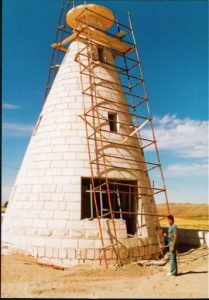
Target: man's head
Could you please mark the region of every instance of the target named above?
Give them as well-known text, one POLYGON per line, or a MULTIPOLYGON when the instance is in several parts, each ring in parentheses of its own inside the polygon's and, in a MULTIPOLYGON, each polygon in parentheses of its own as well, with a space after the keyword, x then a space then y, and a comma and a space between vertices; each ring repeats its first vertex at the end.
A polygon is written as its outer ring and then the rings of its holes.
POLYGON ((173 215, 169 215, 167 216, 167 220, 169 224, 169 225, 173 225, 174 223, 174 219, 173 215))

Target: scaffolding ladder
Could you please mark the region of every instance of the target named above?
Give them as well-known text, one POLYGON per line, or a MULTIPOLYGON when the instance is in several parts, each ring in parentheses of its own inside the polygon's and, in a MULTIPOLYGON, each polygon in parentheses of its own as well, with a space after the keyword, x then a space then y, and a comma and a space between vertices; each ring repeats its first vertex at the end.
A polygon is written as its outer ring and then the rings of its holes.
MULTIPOLYGON (((147 216, 154 219, 159 245, 161 248, 161 242, 159 228, 159 218, 165 218, 165 215, 158 215, 154 199, 156 195, 162 193, 165 199, 165 203, 168 213, 170 213, 164 177, 160 161, 148 99, 138 51, 134 34, 130 13, 128 13, 129 26, 120 23, 116 20, 114 24, 118 32, 116 36, 88 23, 88 11, 92 11, 86 6, 84 10, 85 16, 85 21, 79 19, 75 14, 74 19, 78 25, 74 30, 72 35, 65 29, 66 23, 64 20, 64 25, 60 25, 64 9, 64 2, 63 2, 57 30, 61 30, 62 34, 61 38, 58 42, 58 32, 56 35, 55 44, 53 44, 53 51, 47 83, 45 95, 45 100, 47 96, 58 69, 60 56, 55 57, 55 52, 62 53, 67 52, 66 44, 74 40, 83 41, 86 46, 80 50, 79 47, 76 59, 79 64, 80 68, 81 85, 83 97, 89 97, 91 100, 91 107, 85 107, 85 100, 83 117, 85 124, 86 136, 91 176, 91 199, 94 203, 100 234, 102 257, 107 268, 108 264, 106 253, 107 248, 112 247, 117 255, 116 259, 119 265, 123 264, 117 232, 115 214, 121 215, 125 214, 141 216, 147 216), (137 184, 132 186, 135 190, 135 196, 138 202, 144 196, 148 197, 152 203, 152 212, 142 212, 122 211, 120 205, 118 211, 114 210, 112 193, 116 193, 118 201, 120 201, 120 194, 125 193, 119 188, 126 184, 118 182, 118 190, 111 190, 113 184, 108 175, 109 168, 113 168, 122 171, 130 171, 143 172, 144 176, 148 176, 150 171, 158 169, 162 184, 162 187, 155 187, 150 184, 146 186, 139 184, 141 178, 136 178, 137 184), (104 133, 110 132, 104 129, 103 123, 108 121, 99 111, 107 109, 101 102, 104 101, 109 104, 113 104, 114 100, 104 97, 96 91, 101 82, 111 85, 110 89, 121 93, 121 87, 125 97, 131 99, 125 103, 120 103, 128 108, 129 112, 112 108, 108 109, 113 112, 130 116, 132 120, 131 124, 125 122, 117 121, 118 125, 128 126, 132 126, 133 131, 129 134, 116 133, 122 137, 122 143, 109 139, 104 139, 104 133), (122 83, 118 84, 104 79, 95 74, 95 69, 97 65, 93 56, 93 46, 111 52, 114 58, 120 57, 123 61, 123 65, 111 65, 110 63, 102 64, 105 69, 117 72, 120 76, 125 76, 126 80, 126 85, 124 82, 124 77, 122 83), (139 151, 145 159, 145 152, 148 147, 154 146, 156 157, 156 161, 152 162, 144 160, 133 159, 109 154, 104 151, 105 146, 122 146, 126 149, 131 149, 131 151, 139 151), (119 42, 125 42, 127 46, 126 50, 117 50, 108 45, 104 45, 91 38, 92 30, 108 36, 119 42), (104 242, 103 233, 103 225, 102 220, 107 217, 112 221, 113 229, 112 244, 106 246, 104 242), (96 196, 99 191, 102 198, 102 193, 106 193, 108 201, 109 209, 106 213, 103 209, 99 209, 96 196), (133 163, 136 167, 131 169, 117 165, 109 164, 108 158, 113 158, 133 163), (150 125, 151 138, 147 138, 142 137, 141 133, 144 127, 150 125), (102 173, 103 183, 96 185, 95 180, 98 176, 95 166, 102 173), (92 142, 100 145, 92 156, 91 146, 92 142), (143 116, 137 112, 142 105, 147 114, 143 116), (89 79, 89 84, 87 88, 83 82, 83 78, 87 76, 89 79), (130 144, 128 139, 137 140, 138 144, 130 144), (143 92, 133 92, 139 85, 143 92), (82 57, 86 57, 87 62, 86 66, 82 62, 82 57), (131 40, 124 40, 128 35, 131 40), (69 36, 63 40, 65 33, 69 36), (134 76, 130 71, 135 70, 134 76), (125 32, 120 28, 124 28, 125 32), (135 56, 133 59, 133 52, 135 56)), ((69 0, 66 7, 66 13, 69 9, 69 0)), ((73 7, 77 6, 74 0, 73 7)), ((86 4, 86 0, 82 3, 86 4)))

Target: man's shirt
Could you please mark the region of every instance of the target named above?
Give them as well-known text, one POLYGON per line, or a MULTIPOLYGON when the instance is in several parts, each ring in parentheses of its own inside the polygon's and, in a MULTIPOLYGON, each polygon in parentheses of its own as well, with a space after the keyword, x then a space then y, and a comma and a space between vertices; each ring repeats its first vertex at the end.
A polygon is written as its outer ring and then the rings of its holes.
POLYGON ((174 234, 177 234, 177 227, 174 223, 173 225, 169 226, 168 231, 168 242, 173 242, 174 234))

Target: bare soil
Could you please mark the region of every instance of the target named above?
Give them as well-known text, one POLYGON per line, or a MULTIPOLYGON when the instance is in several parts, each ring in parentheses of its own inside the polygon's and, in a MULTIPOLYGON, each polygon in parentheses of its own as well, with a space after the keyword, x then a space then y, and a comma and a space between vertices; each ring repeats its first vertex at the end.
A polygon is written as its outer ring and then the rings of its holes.
POLYGON ((11 255, 2 257, 2 297, 8 298, 11 297, 56 298, 138 298, 206 298, 209 296, 208 291, 208 249, 201 248, 195 249, 180 249, 181 253, 178 254, 179 270, 179 276, 173 277, 169 277, 165 274, 169 271, 170 266, 168 262, 164 267, 158 266, 141 266, 137 264, 131 264, 120 267, 113 267, 109 270, 101 269, 93 269, 85 265, 76 266, 63 270, 59 270, 44 266, 39 265, 35 259, 21 255, 11 255))

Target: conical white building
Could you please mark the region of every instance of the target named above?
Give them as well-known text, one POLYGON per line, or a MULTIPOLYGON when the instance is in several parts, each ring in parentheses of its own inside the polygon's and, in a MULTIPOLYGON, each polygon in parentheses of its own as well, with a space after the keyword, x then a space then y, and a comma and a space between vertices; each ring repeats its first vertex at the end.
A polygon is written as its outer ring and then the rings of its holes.
POLYGON ((126 95, 119 79, 118 69, 114 66, 115 54, 111 49, 123 53, 130 51, 130 46, 119 39, 121 32, 115 38, 102 32, 113 26, 114 16, 110 9, 97 5, 89 4, 72 8, 66 16, 67 24, 75 30, 68 40, 54 46, 63 50, 66 43, 70 43, 52 86, 39 117, 13 188, 6 213, 3 221, 2 236, 3 253, 22 252, 37 257, 42 261, 57 265, 68 266, 81 263, 101 264, 104 260, 108 263, 126 263, 144 258, 156 257, 160 252, 159 242, 161 238, 158 223, 154 218, 155 206, 138 129, 134 131, 133 118, 126 100, 126 95))

